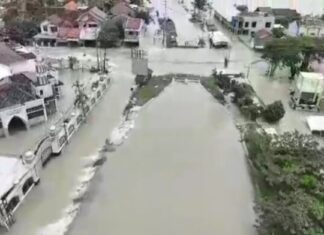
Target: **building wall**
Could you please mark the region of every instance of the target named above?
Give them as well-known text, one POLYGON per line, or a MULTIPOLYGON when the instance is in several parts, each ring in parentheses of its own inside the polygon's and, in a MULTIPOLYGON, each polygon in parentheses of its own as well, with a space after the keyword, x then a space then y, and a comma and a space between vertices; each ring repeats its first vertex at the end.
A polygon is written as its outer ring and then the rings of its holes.
POLYGON ((58 27, 56 25, 52 24, 48 21, 47 20, 43 22, 40 25, 41 30, 41 34, 53 36, 57 36, 57 33, 58 27), (57 30, 53 30, 55 27, 57 30), (47 30, 44 29, 48 28, 47 29, 47 30))
POLYGON ((99 32, 100 30, 100 25, 97 24, 99 23, 92 21, 88 21, 90 22, 80 22, 80 40, 96 40, 99 32), (97 25, 97 27, 93 27, 93 25, 97 25))
POLYGON ((54 95, 53 90, 52 84, 50 83, 48 84, 39 86, 35 86, 34 88, 35 90, 35 94, 40 97, 42 98, 46 98, 51 97, 54 95))
POLYGON ((27 129, 31 126, 47 120, 47 117, 43 99, 37 99, 25 103, 24 105, 17 105, 3 109, 0 110, 0 117, 2 124, 3 127, 2 134, 7 135, 8 133, 8 126, 13 117, 17 117, 21 119, 25 124, 27 128, 27 129), (27 109, 30 108, 36 107, 38 106, 42 106, 44 111, 42 116, 38 116, 33 118, 28 119, 27 109))
POLYGON ((324 25, 318 25, 310 26, 302 25, 300 28, 300 35, 312 37, 324 37, 324 25))
POLYGON ((275 17, 271 15, 266 16, 262 15, 258 15, 260 16, 242 16, 238 22, 236 22, 236 28, 237 30, 246 31, 246 34, 250 35, 253 34, 262 29, 266 29, 267 31, 271 32, 275 22, 275 17), (242 26, 240 28, 239 22, 241 21, 242 26))

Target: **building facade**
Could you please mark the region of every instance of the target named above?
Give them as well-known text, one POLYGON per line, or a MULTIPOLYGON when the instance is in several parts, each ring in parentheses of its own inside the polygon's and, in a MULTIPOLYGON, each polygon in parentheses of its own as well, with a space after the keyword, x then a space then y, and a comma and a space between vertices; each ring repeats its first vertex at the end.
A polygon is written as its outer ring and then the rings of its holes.
POLYGON ((245 35, 254 36, 256 32, 257 32, 262 29, 264 29, 270 32, 271 32, 275 22, 275 18, 272 14, 268 13, 258 12, 243 12, 237 16, 233 18, 233 22, 232 23, 234 32, 245 35))
POLYGON ((29 55, 27 59, 18 54, 23 52, 16 52, 4 44, 0 46, 5 49, 1 51, 3 58, 0 57, 0 135, 9 136, 11 127, 18 122, 27 129, 36 124, 46 121, 49 114, 56 112, 56 99, 59 98, 60 92, 60 83, 55 72, 51 70, 41 58, 34 59, 32 65, 30 57, 29 55), (24 65, 28 64, 27 68, 23 66, 19 67, 19 64, 24 65))
POLYGON ((94 7, 85 10, 71 7, 67 7, 61 14, 56 14, 52 15, 45 20, 40 24, 41 32, 33 37, 37 44, 44 46, 55 46, 59 43, 80 44, 91 42, 95 42, 98 36, 101 26, 106 19, 107 15, 102 11, 96 7, 94 7))

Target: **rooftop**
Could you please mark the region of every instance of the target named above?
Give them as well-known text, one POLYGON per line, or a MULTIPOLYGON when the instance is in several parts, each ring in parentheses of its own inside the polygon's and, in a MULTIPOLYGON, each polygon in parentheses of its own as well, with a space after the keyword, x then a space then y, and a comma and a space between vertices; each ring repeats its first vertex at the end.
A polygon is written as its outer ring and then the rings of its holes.
POLYGON ((121 15, 133 16, 135 13, 135 11, 130 7, 128 3, 124 1, 121 1, 119 2, 112 7, 110 11, 112 14, 116 16, 121 15))
POLYGON ((0 197, 1 197, 9 191, 15 184, 18 181, 28 172, 28 168, 24 165, 20 159, 13 157, 4 156, 0 156, 0 183, 1 181, 0 188, 0 197))
POLYGON ((240 16, 246 16, 255 17, 262 16, 266 17, 272 15, 271 11, 270 13, 268 12, 243 12, 238 15, 240 16))
POLYGON ((0 86, 0 109, 1 109, 24 103, 28 101, 30 101, 36 99, 32 91, 31 85, 31 81, 28 77, 23 74, 16 74, 10 77, 11 83, 7 83, 0 86))
POLYGON ((126 22, 125 26, 125 30, 127 30, 140 31, 142 27, 143 23, 143 20, 138 18, 133 18, 129 17, 126 22))
POLYGON ((25 59, 13 50, 7 46, 4 42, 0 42, 0 64, 9 65, 13 64, 14 63, 20 62, 25 60, 25 59))

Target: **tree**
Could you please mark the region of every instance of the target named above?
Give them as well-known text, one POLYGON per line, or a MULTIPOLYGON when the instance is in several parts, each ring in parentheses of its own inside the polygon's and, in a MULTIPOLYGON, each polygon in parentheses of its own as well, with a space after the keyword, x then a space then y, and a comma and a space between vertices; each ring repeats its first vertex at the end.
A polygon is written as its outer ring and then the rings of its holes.
POLYGON ((283 105, 281 101, 276 101, 266 106, 263 112, 263 116, 266 121, 270 123, 273 123, 279 121, 282 117, 283 119, 284 113, 285 115, 285 110, 283 105))
POLYGON ((21 20, 13 21, 7 22, 5 27, 8 37, 12 40, 20 43, 25 44, 26 39, 31 39, 39 32, 39 28, 37 23, 32 21, 21 20))
POLYGON ((85 92, 84 91, 83 85, 77 80, 73 85, 74 88, 75 86, 75 92, 76 96, 74 102, 74 106, 81 109, 84 118, 85 116, 86 118, 86 105, 87 101, 89 98, 85 92))
POLYGON ((194 5, 195 9, 202 10, 203 10, 207 2, 207 0, 194 0, 194 5))
POLYGON ((78 61, 76 57, 70 56, 68 58, 69 68, 72 70, 74 70, 74 67, 75 65, 78 61))
POLYGON ((322 193, 324 187, 323 178, 321 171, 324 167, 324 163, 322 157, 324 153, 324 149, 319 149, 319 145, 311 136, 302 134, 297 132, 286 133, 272 137, 264 132, 260 131, 260 128, 251 126, 244 132, 244 137, 254 171, 253 176, 255 176, 261 196, 258 200, 257 208, 258 217, 257 226, 258 234, 263 235, 277 235, 281 234, 290 235, 323 235, 323 231, 324 205, 322 193))
POLYGON ((149 24, 151 19, 150 15, 148 11, 138 10, 140 11, 137 11, 135 15, 137 15, 134 17, 138 18, 143 19, 145 23, 146 24, 148 25, 149 24))
POLYGON ((268 43, 267 43, 263 52, 262 58, 268 61, 270 64, 269 76, 273 76, 277 68, 280 66, 290 67, 291 77, 292 80, 299 71, 299 67, 302 60, 302 48, 301 50, 302 45, 299 38, 283 38, 281 39, 275 39, 268 43))
POLYGON ((281 38, 285 35, 284 33, 284 29, 282 28, 273 28, 272 31, 273 37, 276 38, 281 38))
POLYGON ((110 46, 114 46, 120 39, 120 31, 115 23, 111 20, 107 20, 102 26, 98 36, 98 40, 100 43, 100 45, 105 47, 110 46))

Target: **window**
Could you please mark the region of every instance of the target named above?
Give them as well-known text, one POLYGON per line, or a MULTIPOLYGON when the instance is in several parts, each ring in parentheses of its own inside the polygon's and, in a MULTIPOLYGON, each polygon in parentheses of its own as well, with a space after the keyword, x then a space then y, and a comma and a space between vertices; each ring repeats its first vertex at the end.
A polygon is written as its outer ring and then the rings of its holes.
POLYGON ((34 112, 32 112, 27 114, 28 119, 32 119, 37 117, 44 116, 44 111, 42 110, 34 112))
POLYGON ((238 25, 238 28, 242 28, 243 26, 243 22, 241 20, 238 25))
POLYGON ((90 28, 96 28, 97 26, 97 24, 92 24, 94 23, 90 24, 87 26, 90 28))
POLYGON ((29 189, 33 186, 34 182, 33 177, 32 179, 31 177, 27 179, 24 184, 22 188, 22 191, 24 195, 26 194, 29 189))
POLYGON ((43 96, 43 90, 40 90, 40 96, 43 96))
POLYGON ((271 28, 271 22, 266 22, 265 27, 267 28, 271 28))
POLYGON ((257 26, 257 22, 255 21, 253 22, 252 23, 252 28, 255 28, 257 26))
POLYGON ((244 27, 247 28, 249 27, 249 22, 245 22, 245 23, 244 27))
POLYGON ((48 26, 46 25, 43 26, 43 31, 46 32, 48 31, 48 26))
POLYGON ((57 28, 56 26, 52 26, 51 28, 51 32, 54 33, 56 33, 58 29, 57 28))

